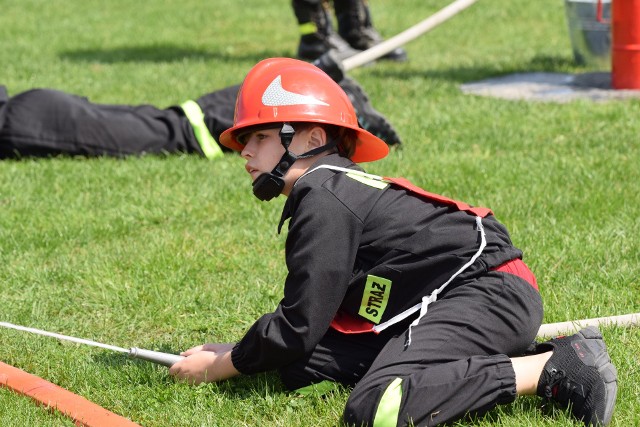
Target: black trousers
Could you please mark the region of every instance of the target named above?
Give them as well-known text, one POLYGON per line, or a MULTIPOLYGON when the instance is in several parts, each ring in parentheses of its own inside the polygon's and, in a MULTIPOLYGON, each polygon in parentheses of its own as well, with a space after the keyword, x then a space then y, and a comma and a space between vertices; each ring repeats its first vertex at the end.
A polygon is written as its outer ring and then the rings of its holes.
POLYGON ((380 334, 344 335, 332 330, 309 356, 279 371, 285 385, 294 389, 324 380, 329 380, 355 386, 348 400, 344 413, 344 420, 349 425, 373 425, 374 419, 387 416, 393 424, 400 426, 408 424, 432 426, 461 419, 466 413, 481 414, 500 404, 512 402, 515 398, 515 374, 509 358, 523 354, 534 340, 542 320, 543 311, 540 295, 529 283, 514 275, 500 272, 489 272, 485 276, 471 280, 448 291, 429 307, 427 313, 411 331, 411 345, 406 347, 407 330, 384 331, 380 334), (390 409, 388 399, 380 404, 387 389, 394 381, 398 384, 397 399, 390 409))
MULTIPOLYGON (((21 93, 9 98, 4 87, 0 86, 0 158, 47 157, 59 155, 104 156, 122 157, 130 155, 186 153, 204 154, 182 109, 176 106, 162 109, 149 105, 136 106, 96 104, 85 98, 50 89, 35 89, 21 93)), ((232 126, 236 98, 239 86, 233 86, 204 95, 196 100, 205 115, 205 124, 216 141, 222 131, 232 126)))

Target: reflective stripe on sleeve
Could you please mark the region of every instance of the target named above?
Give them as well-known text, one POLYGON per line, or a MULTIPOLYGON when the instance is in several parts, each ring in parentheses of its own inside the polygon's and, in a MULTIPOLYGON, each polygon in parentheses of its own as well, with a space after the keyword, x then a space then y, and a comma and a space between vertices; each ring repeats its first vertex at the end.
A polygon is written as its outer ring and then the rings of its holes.
POLYGON ((397 378, 391 382, 385 391, 378 405, 374 420, 373 427, 396 427, 400 410, 402 394, 402 378, 397 378))
POLYGON ((300 24, 299 27, 299 33, 302 35, 306 35, 316 33, 318 30, 316 24, 312 22, 307 22, 309 23, 300 24))
POLYGON ((212 136, 204 122, 204 114, 198 104, 195 101, 189 100, 180 105, 191 125, 195 136, 206 158, 211 159, 223 156, 223 152, 212 136))

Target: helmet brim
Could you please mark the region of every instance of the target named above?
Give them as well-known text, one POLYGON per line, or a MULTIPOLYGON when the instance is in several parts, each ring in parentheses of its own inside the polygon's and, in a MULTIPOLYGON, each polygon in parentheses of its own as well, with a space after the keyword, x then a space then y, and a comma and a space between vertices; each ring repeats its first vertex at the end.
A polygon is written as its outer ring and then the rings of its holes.
MULTIPOLYGON (((357 163, 371 162, 382 159, 388 155, 389 151, 389 146, 381 139, 362 128, 346 125, 342 127, 354 130, 356 134, 355 148, 351 160, 357 163)), ((240 152, 244 149, 244 145, 238 141, 238 137, 242 134, 247 133, 242 130, 249 131, 261 128, 274 128, 273 124, 266 126, 264 122, 248 123, 244 122, 242 125, 232 127, 224 131, 220 136, 220 143, 230 149, 240 152)), ((323 122, 312 122, 321 126, 323 122)))

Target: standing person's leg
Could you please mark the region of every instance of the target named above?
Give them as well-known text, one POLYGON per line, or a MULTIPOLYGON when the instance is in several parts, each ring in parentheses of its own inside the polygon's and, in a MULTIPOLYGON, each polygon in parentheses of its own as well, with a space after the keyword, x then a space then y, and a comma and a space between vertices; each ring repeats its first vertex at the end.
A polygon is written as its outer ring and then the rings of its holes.
POLYGON ((538 292, 527 282, 511 274, 492 272, 481 278, 449 290, 428 308, 426 315, 411 330, 411 344, 406 348, 406 333, 393 339, 381 352, 369 371, 353 390, 345 410, 345 421, 351 425, 373 425, 375 421, 385 421, 390 425, 404 425, 410 421, 418 425, 434 425, 459 419, 467 413, 483 413, 498 404, 512 402, 516 396, 515 375, 509 356, 522 354, 534 340, 542 319, 542 303, 538 292))
POLYGON ((315 60, 330 49, 336 50, 339 58, 344 59, 359 52, 354 49, 334 31, 330 15, 328 11, 329 6, 325 0, 292 0, 292 6, 298 25, 300 36, 300 41, 298 46, 297 55, 300 59, 309 60, 315 60))

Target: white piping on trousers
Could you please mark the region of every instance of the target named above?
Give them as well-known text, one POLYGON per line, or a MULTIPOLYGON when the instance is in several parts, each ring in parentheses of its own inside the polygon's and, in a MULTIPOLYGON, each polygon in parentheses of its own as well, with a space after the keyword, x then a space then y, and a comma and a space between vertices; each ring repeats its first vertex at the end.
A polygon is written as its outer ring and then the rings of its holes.
POLYGON ((428 296, 422 296, 422 302, 397 315, 385 322, 377 325, 373 327, 374 332, 379 332, 394 324, 398 323, 417 311, 420 310, 419 317, 412 322, 408 330, 408 336, 404 347, 408 347, 411 343, 411 333, 412 327, 416 326, 424 315, 426 315, 429 304, 435 302, 439 294, 459 275, 472 265, 482 253, 486 245, 486 235, 483 226, 481 216, 476 216, 476 225, 481 237, 481 242, 477 251, 468 262, 464 265, 448 279, 445 283, 435 290, 428 296))

